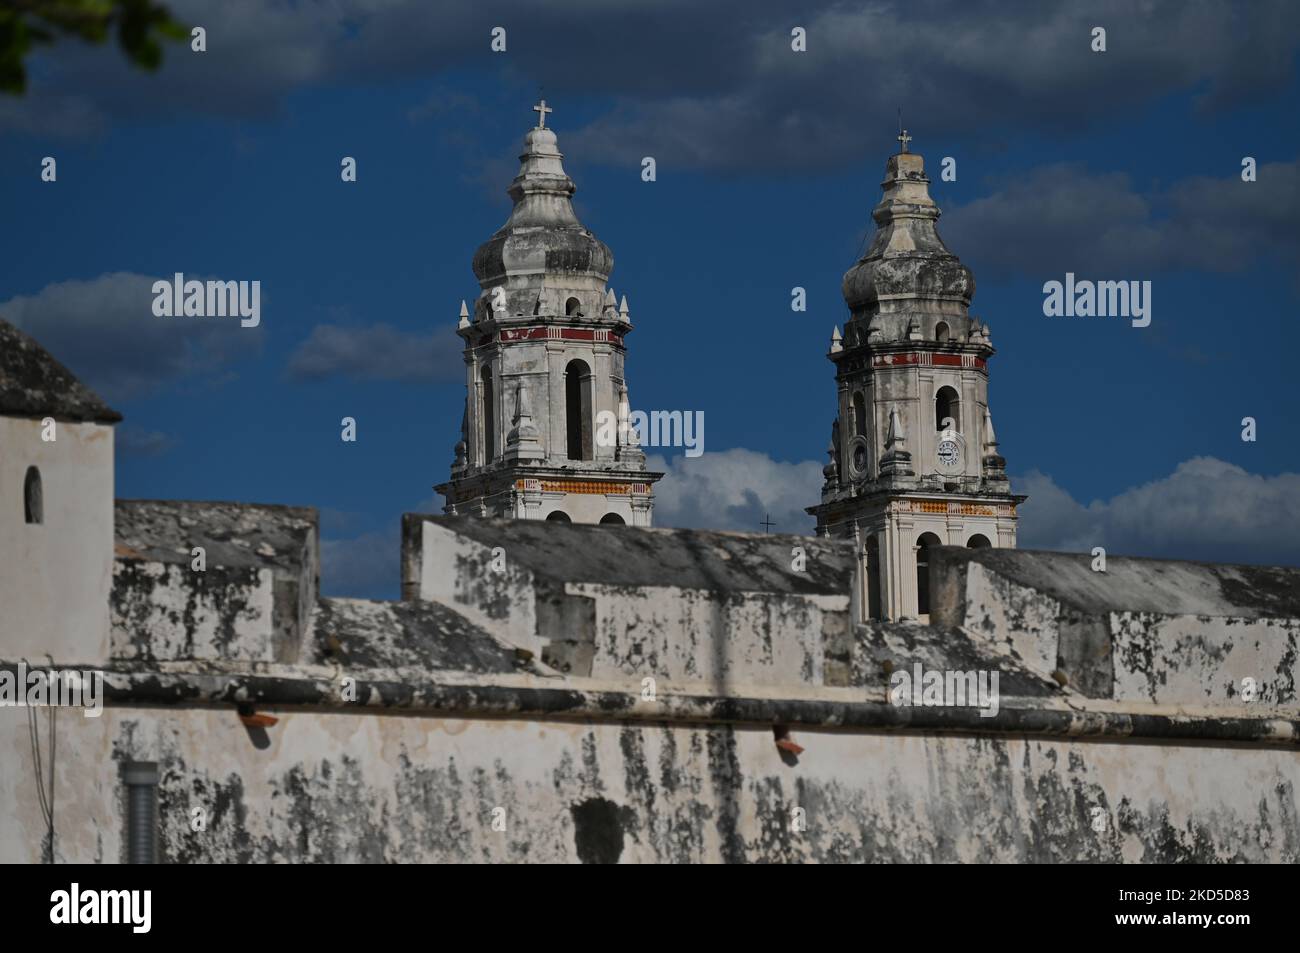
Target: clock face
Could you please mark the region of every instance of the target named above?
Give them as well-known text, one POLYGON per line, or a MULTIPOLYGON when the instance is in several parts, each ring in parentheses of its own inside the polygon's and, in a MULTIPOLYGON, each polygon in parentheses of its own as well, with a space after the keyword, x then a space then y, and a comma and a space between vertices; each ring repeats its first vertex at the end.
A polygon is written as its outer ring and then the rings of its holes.
POLYGON ((939 442, 937 449, 937 455, 940 465, 949 470, 956 468, 960 462, 960 449, 956 441, 950 438, 945 438, 939 442))

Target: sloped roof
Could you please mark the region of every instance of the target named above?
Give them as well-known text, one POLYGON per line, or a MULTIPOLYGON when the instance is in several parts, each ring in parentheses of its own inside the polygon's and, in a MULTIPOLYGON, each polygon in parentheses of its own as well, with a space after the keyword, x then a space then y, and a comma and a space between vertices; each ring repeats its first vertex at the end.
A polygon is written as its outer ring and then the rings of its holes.
POLYGON ((315 508, 216 501, 160 500, 135 500, 119 499, 115 501, 115 540, 118 557, 168 562, 190 563, 193 546, 204 546, 209 563, 220 566, 299 570, 317 531, 318 515, 315 508))
POLYGON ((491 547, 505 546, 513 564, 527 567, 535 576, 558 582, 589 582, 628 586, 670 586, 703 590, 842 595, 850 591, 854 562, 852 546, 848 541, 791 535, 745 534, 700 530, 557 523, 547 521, 405 514, 407 524, 427 521, 491 547), (805 555, 802 570, 794 568, 794 547, 800 547, 805 555))
POLYGON ((0 415, 41 418, 48 416, 62 421, 114 423, 123 418, 86 386, 70 371, 32 338, 12 324, 0 317, 0 415))
POLYGON ((935 549, 934 561, 977 562, 1004 577, 1089 615, 1123 611, 1239 618, 1300 618, 1300 568, 1220 564, 1107 555, 1105 572, 1093 571, 1091 554, 1004 549, 966 549, 947 547, 935 549))

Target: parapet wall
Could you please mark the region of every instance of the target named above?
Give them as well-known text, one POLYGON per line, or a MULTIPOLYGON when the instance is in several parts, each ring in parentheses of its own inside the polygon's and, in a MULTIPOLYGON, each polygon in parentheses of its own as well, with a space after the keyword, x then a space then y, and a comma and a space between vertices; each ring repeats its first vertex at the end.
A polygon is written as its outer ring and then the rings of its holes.
POLYGON ((1163 704, 1296 706, 1296 669, 1300 659, 1300 568, 1239 566, 1109 556, 1102 571, 1092 556, 1019 550, 966 550, 947 547, 938 549, 932 562, 933 623, 961 628, 994 641, 1038 672, 1058 673, 1071 688, 1089 697, 1163 704))

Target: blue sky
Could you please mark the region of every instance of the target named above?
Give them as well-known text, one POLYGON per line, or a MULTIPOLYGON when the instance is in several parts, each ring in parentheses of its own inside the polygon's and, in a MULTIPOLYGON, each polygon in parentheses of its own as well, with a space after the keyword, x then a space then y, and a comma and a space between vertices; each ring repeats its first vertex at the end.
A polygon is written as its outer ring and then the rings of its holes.
POLYGON ((635 408, 704 411, 705 455, 666 454, 656 523, 753 530, 766 512, 787 532, 808 531, 802 507, 816 502, 835 399, 828 336, 847 316, 838 286, 862 249, 901 107, 943 210, 939 233, 977 276, 973 312, 989 322, 995 347, 990 390, 994 421, 1018 491, 1032 494, 1022 513, 1022 545, 1230 561, 1300 563, 1300 463, 1290 342, 1300 293, 1300 99, 1296 69, 1300 16, 1291 4, 1153 3, 1144 16, 1125 4, 692 4, 628 2, 530 12, 530 5, 377 3, 174 5, 181 18, 208 28, 208 53, 172 46, 158 75, 135 72, 115 51, 65 43, 34 60, 28 96, 0 101, 0 204, 11 224, 0 266, 0 314, 26 328, 127 417, 119 432, 117 496, 285 502, 321 508, 327 593, 395 596, 399 513, 441 506, 431 485, 446 478, 460 424, 464 383, 454 327, 460 302, 477 294, 470 258, 509 213, 505 190, 543 87, 583 221, 614 250, 613 288, 630 303, 629 388, 635 408), (149 284, 174 274, 262 282, 262 324, 154 318, 149 284), (1145 330, 1116 319, 1044 318, 1042 285, 1070 271, 1082 278, 1151 280, 1154 318, 1145 330), (507 27, 507 52, 489 51, 491 26, 507 27), (342 416, 359 421, 355 445, 338 439, 342 416), (941 157, 957 159, 957 182, 938 181, 941 157), (40 181, 41 157, 58 159, 57 183, 40 181), (341 157, 357 158, 358 182, 340 181, 341 157), (1242 156, 1258 160, 1258 182, 1240 181, 1242 156), (1090 51, 1092 26, 1107 27, 1107 52, 1090 51), (808 52, 790 51, 792 27, 808 29, 808 52), (790 311, 791 287, 807 288, 807 312, 790 311), (643 155, 657 158, 657 182, 640 180, 643 155), (1242 417, 1257 418, 1258 441, 1241 441, 1242 417))

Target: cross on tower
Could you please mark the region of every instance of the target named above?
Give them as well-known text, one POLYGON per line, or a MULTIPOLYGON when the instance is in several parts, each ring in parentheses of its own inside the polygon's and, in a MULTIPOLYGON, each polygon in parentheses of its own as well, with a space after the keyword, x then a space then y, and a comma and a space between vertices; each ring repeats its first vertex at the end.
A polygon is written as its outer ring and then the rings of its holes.
POLYGON ((546 106, 546 102, 543 98, 538 105, 531 108, 534 110, 532 111, 539 112, 540 116, 539 121, 539 128, 545 128, 545 122, 546 114, 554 111, 553 109, 546 106))
POLYGON ((765 533, 770 532, 770 528, 775 525, 770 519, 770 515, 765 513, 765 519, 759 524, 765 527, 765 533))
POLYGON ((904 153, 908 153, 908 143, 914 138, 907 134, 907 129, 902 129, 898 137, 896 137, 902 145, 901 152, 904 153))

